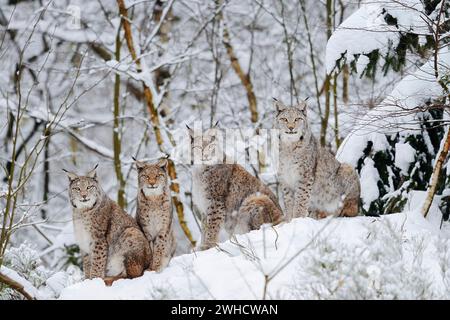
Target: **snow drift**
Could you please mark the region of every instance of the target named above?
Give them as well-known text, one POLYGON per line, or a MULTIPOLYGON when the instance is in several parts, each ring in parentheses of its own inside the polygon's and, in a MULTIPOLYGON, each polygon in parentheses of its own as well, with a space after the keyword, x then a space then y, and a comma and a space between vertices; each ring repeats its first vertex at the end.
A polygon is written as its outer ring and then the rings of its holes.
POLYGON ((59 299, 286 299, 392 299, 449 298, 450 272, 446 269, 450 264, 449 250, 441 250, 449 246, 450 227, 446 224, 440 229, 440 212, 435 204, 432 208, 431 214, 426 221, 415 208, 422 201, 423 193, 417 192, 408 203, 409 211, 380 217, 330 218, 319 220, 300 218, 273 228, 267 226, 260 230, 251 232, 221 244, 216 248, 175 257, 167 268, 160 273, 146 272, 141 278, 118 280, 110 287, 106 287, 101 279, 86 280, 63 289, 59 299))

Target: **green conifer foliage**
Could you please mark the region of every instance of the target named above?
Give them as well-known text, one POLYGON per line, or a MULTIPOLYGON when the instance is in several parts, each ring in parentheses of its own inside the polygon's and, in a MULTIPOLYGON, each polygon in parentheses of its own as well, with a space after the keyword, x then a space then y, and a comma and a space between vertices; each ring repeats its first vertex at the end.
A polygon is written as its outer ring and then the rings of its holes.
MULTIPOLYGON (((444 128, 440 122, 443 118, 443 109, 432 107, 436 104, 429 103, 423 108, 427 110, 417 114, 417 120, 420 124, 418 130, 397 133, 392 135, 387 135, 388 147, 383 150, 374 151, 373 142, 369 141, 364 151, 364 155, 358 160, 357 170, 360 174, 366 159, 369 158, 374 161, 374 166, 379 175, 379 180, 377 184, 380 196, 369 204, 363 204, 362 211, 365 215, 375 215, 399 212, 403 210, 407 200, 408 194, 411 190, 426 190, 433 170, 433 162, 440 148, 440 142, 444 135, 444 128), (406 173, 395 165, 396 147, 397 143, 405 143, 410 145, 415 151, 414 161, 411 162, 406 173)), ((438 188, 438 193, 441 193, 445 186, 444 180, 447 180, 447 187, 450 187, 450 179, 441 178, 438 188)))

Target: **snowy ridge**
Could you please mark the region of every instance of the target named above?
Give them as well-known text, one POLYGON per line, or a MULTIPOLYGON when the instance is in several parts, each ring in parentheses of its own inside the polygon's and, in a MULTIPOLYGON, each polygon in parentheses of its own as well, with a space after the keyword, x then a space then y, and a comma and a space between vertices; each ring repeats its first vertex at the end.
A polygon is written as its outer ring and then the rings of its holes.
MULTIPOLYGON (((439 268, 439 259, 435 252, 435 242, 442 237, 444 244, 449 245, 449 229, 439 231, 439 213, 437 207, 433 205, 431 215, 427 221, 415 210, 377 218, 369 217, 344 218, 317 220, 306 218, 295 219, 290 223, 280 225, 274 228, 269 227, 236 237, 236 241, 230 241, 220 244, 220 250, 215 249, 174 257, 167 268, 160 273, 146 272, 141 278, 120 280, 107 288, 101 279, 87 280, 65 288, 60 295, 60 299, 259 299, 264 297, 264 273, 273 277, 267 285, 266 298, 352 298, 356 293, 355 289, 360 281, 371 281, 372 277, 378 278, 360 298, 367 294, 372 298, 389 298, 389 294, 398 295, 385 288, 381 296, 377 296, 377 285, 385 286, 385 270, 390 269, 389 273, 404 272, 409 268, 425 273, 423 276, 434 280, 427 294, 434 297, 443 296, 445 289, 445 279, 433 276, 439 268), (345 286, 333 296, 316 296, 315 294, 333 282, 325 277, 338 276, 343 279, 348 276, 343 270, 335 270, 326 266, 338 263, 337 269, 344 267, 352 269, 354 266, 339 262, 346 258, 362 262, 348 279, 345 286), (417 267, 414 257, 416 239, 425 239, 424 245, 423 262, 417 267), (397 236, 402 239, 397 248, 390 238, 397 236), (369 247, 366 242, 374 233, 378 237, 369 247), (393 230, 386 238, 380 238, 383 230, 393 230), (324 278, 316 283, 314 274, 310 270, 316 270, 317 275, 324 278), (315 264, 316 259, 325 268, 322 273, 315 264), (388 243, 398 253, 391 253, 385 248, 388 243), (388 265, 392 259, 398 262, 394 265, 388 265), (321 251, 335 248, 327 254, 321 251), (381 252, 376 248, 383 248, 381 252)), ((413 298, 414 288, 406 288, 403 298, 413 298)), ((410 200, 410 209, 420 200, 423 194, 417 193, 416 199, 410 200)), ((395 281, 406 281, 401 277, 395 281)), ((423 283, 415 279, 418 285, 423 283)))

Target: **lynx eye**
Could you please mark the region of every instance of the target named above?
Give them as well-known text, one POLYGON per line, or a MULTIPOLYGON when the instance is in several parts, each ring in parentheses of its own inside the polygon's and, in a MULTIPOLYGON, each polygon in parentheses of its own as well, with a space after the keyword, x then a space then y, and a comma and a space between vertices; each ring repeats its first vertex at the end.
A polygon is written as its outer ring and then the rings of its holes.
POLYGON ((82 190, 78 187, 72 187, 73 192, 74 191, 77 191, 78 192, 82 190))
POLYGON ((159 174, 158 177, 161 177, 159 178, 166 176, 163 174, 159 174))
POLYGON ((87 187, 87 190, 89 190, 93 188, 95 188, 95 186, 93 185, 91 185, 87 187))
POLYGON ((285 122, 289 121, 285 118, 281 118, 280 120, 284 122, 285 122))
POLYGON ((302 119, 300 118, 296 118, 295 121, 296 122, 300 121, 302 119))

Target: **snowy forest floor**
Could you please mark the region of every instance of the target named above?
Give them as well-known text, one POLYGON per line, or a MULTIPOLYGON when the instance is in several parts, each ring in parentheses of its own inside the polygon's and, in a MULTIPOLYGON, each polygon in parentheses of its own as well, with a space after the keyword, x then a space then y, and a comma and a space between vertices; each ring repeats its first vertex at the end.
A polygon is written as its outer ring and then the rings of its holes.
POLYGON ((60 299, 260 299, 408 299, 449 298, 450 273, 447 269, 450 264, 449 250, 450 242, 450 223, 441 224, 439 210, 434 203, 426 220, 421 215, 419 209, 424 196, 424 192, 415 192, 409 201, 404 212, 378 217, 330 218, 319 220, 300 218, 273 228, 267 227, 222 243, 216 248, 205 251, 182 255, 172 259, 170 265, 160 273, 147 272, 140 278, 118 280, 109 288, 100 279, 86 280, 69 286, 61 291, 60 299))

